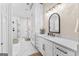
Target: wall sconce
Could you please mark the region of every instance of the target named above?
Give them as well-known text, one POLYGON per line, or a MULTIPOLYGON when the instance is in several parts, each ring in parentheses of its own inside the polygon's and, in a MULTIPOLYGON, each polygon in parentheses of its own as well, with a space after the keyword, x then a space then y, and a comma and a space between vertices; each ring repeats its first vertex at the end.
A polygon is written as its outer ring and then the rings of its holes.
POLYGON ((75 32, 79 32, 79 20, 77 19, 76 23, 75 32))

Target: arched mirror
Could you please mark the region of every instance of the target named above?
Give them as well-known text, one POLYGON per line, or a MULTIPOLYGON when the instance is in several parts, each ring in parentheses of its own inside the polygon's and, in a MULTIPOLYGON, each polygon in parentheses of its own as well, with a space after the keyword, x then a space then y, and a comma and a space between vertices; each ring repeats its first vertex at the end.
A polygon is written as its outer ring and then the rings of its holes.
POLYGON ((58 13, 53 13, 49 18, 49 33, 60 33, 60 17, 58 13))

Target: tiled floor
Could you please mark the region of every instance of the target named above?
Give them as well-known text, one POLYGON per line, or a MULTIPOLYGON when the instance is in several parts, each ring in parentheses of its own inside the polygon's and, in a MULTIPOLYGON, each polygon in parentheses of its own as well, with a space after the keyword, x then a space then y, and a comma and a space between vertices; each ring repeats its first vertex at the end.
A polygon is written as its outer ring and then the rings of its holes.
POLYGON ((30 41, 25 41, 24 39, 20 39, 18 44, 13 44, 13 56, 27 56, 32 54, 38 51, 32 46, 32 45, 30 41))

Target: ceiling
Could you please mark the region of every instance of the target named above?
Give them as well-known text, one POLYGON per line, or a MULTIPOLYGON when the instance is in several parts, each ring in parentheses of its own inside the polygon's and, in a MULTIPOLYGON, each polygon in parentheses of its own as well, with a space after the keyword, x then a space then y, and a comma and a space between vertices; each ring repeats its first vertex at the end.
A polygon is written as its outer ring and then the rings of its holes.
POLYGON ((15 16, 25 17, 29 14, 30 10, 30 8, 31 4, 27 3, 28 4, 24 3, 12 3, 12 15, 15 16))
POLYGON ((54 7, 59 3, 44 3, 44 8, 45 12, 54 7))
MULTIPOLYGON (((15 16, 26 17, 28 14, 29 16, 30 10, 32 7, 33 3, 12 3, 12 15, 15 16)), ((49 9, 54 7, 59 3, 42 3, 43 7, 44 5, 44 10, 45 12, 49 10, 49 9)))

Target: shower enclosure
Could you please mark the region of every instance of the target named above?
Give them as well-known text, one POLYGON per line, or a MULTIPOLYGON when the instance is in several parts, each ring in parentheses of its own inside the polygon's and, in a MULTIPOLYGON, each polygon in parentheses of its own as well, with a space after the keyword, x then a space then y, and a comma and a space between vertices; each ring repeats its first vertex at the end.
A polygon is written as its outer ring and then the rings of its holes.
POLYGON ((21 51, 22 52, 23 50, 27 50, 26 44, 27 46, 28 42, 29 40, 32 44, 34 43, 35 45, 35 35, 36 33, 40 33, 40 29, 44 26, 41 25, 43 25, 41 20, 43 19, 43 11, 42 7, 43 8, 42 4, 25 3, 3 3, 1 4, 0 5, 0 53, 1 57, 3 55, 8 55, 12 56, 13 55, 15 56, 19 54, 21 55, 23 54, 19 52, 21 51))
POLYGON ((30 34, 30 30, 31 24, 30 19, 31 21, 30 17, 31 19, 30 14, 31 16, 30 11, 30 5, 31 7, 30 3, 28 6, 26 3, 20 3, 22 4, 16 3, 18 4, 12 3, 4 3, 0 4, 0 56, 7 55, 12 55, 13 51, 13 47, 14 45, 19 43, 20 40, 28 41, 26 40, 31 37, 29 36, 30 34))
POLYGON ((26 5, 28 4, 26 3, 12 3, 12 7, 11 5, 12 9, 11 12, 12 10, 12 16, 11 19, 12 17, 11 22, 12 33, 11 31, 12 37, 12 42, 13 40, 12 47, 12 55, 15 56, 22 55, 22 54, 25 50, 26 49, 27 49, 26 45, 29 43, 27 42, 31 40, 29 39, 30 37, 31 28, 30 30, 31 26, 31 12, 30 8, 31 4, 26 5))

